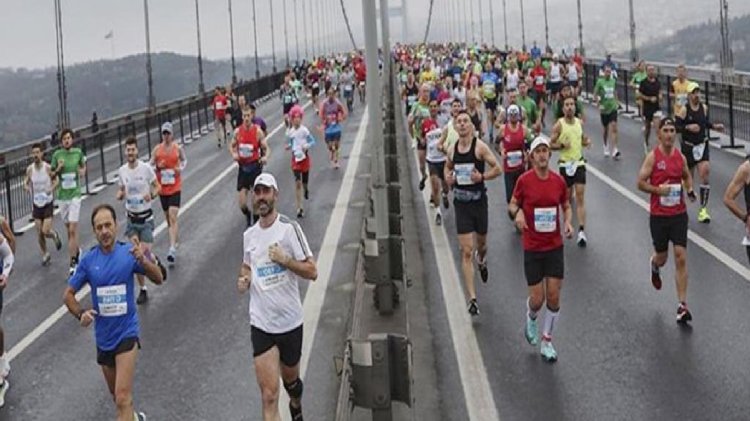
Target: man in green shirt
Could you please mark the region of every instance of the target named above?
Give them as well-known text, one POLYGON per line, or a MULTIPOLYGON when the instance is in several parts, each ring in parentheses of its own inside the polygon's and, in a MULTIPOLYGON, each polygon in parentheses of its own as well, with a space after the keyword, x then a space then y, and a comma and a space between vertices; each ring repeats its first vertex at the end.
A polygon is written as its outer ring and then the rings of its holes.
POLYGON ((522 79, 518 84, 519 90, 519 96, 516 103, 523 108, 523 113, 526 125, 530 130, 528 131, 537 134, 540 132, 541 128, 540 114, 534 99, 528 96, 528 91, 529 87, 526 81, 522 79))
POLYGON ((620 153, 617 147, 617 120, 619 104, 616 91, 616 80, 612 76, 612 70, 611 66, 605 64, 604 69, 604 75, 597 80, 594 90, 594 104, 599 106, 603 130, 604 154, 606 158, 611 154, 614 159, 619 160, 620 153), (611 148, 608 141, 611 140, 611 148))
POLYGON ((639 108, 639 115, 643 115, 643 109, 642 111, 643 104, 642 100, 639 95, 639 90, 641 82, 648 77, 645 65, 645 61, 642 60, 638 62, 629 84, 634 90, 637 104, 639 108))
POLYGON ((70 259, 70 276, 74 273, 79 261, 80 253, 78 237, 78 226, 81 203, 81 195, 80 180, 85 175, 86 165, 86 158, 81 149, 73 146, 73 131, 69 129, 64 129, 61 134, 62 147, 54 152, 51 159, 52 173, 52 178, 59 178, 59 182, 56 195, 62 219, 66 227, 68 238, 68 251, 70 259))
POLYGON ((412 146, 417 148, 420 167, 421 178, 419 184, 419 189, 423 190, 426 184, 427 175, 426 164, 426 152, 427 148, 426 141, 422 132, 422 124, 424 120, 430 117, 430 109, 429 107, 431 88, 428 83, 423 83, 420 87, 418 101, 412 105, 408 118, 409 127, 412 138, 415 142, 412 146))

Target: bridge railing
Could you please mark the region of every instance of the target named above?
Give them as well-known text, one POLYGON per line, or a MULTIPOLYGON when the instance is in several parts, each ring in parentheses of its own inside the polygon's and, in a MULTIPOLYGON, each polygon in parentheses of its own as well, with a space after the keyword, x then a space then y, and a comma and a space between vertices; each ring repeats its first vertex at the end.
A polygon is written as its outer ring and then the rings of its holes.
MULTIPOLYGON (((738 140, 750 141, 750 86, 744 86, 713 80, 702 80, 690 77, 688 72, 688 79, 693 80, 701 86, 701 95, 707 106, 709 118, 715 123, 721 123, 725 125, 728 143, 721 146, 729 148, 738 148, 743 146, 738 140)), ((630 85, 634 70, 627 68, 618 68, 616 81, 618 99, 623 103, 623 113, 639 115, 640 111, 636 101, 635 88, 630 85)), ((660 108, 664 115, 672 115, 673 104, 675 99, 669 95, 669 88, 676 77, 672 74, 663 72, 658 68, 658 78, 663 96, 660 108)), ((584 66, 584 73, 582 83, 582 91, 589 95, 593 95, 593 90, 601 68, 599 63, 586 62, 584 66)))
MULTIPOLYGON (((111 174, 125 162, 124 145, 126 137, 133 135, 137 138, 140 152, 147 152, 150 159, 152 148, 160 142, 160 127, 163 122, 169 121, 173 123, 175 139, 179 142, 190 143, 213 129, 212 95, 207 93, 188 96, 157 105, 153 110, 139 110, 104 121, 95 126, 88 125, 74 129, 75 146, 80 147, 87 157, 86 174, 82 182, 82 193, 93 196, 108 185, 114 183, 111 174)), ((38 143, 42 145, 46 159, 50 158, 53 148, 57 147, 49 136, 2 152, 4 161, 0 168, 0 213, 6 217, 15 232, 17 223, 29 217, 32 211, 31 195, 24 189, 23 183, 26 169, 34 161, 30 156, 31 145, 38 143)), ((277 90, 283 81, 283 73, 276 73, 243 83, 234 88, 234 92, 245 97, 251 102, 267 97, 277 90)))

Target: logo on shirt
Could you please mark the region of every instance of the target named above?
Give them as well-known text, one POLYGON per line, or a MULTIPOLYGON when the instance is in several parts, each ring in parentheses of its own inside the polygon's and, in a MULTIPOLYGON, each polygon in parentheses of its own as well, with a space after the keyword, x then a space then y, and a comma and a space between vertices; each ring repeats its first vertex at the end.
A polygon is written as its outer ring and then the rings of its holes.
POLYGON ((666 162, 662 160, 663 161, 659 161, 656 166, 658 170, 666 170, 666 162))

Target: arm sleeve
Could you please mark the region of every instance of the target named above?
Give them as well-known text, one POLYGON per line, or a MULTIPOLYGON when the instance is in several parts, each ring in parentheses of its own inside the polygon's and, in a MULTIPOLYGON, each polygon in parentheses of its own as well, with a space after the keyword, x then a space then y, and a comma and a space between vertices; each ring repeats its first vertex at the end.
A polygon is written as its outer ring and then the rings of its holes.
POLYGON ((8 276, 13 269, 14 261, 14 255, 9 245, 7 239, 0 244, 0 258, 2 258, 2 274, 8 276))

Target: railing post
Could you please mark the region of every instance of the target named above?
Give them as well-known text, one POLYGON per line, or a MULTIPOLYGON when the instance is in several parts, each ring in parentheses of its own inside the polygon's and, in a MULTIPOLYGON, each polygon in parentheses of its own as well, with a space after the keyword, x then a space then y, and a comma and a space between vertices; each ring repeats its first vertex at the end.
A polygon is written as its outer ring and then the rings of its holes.
POLYGON ((197 100, 194 100, 193 103, 194 103, 196 108, 197 122, 197 129, 198 137, 199 139, 202 134, 201 114, 200 109, 197 100))
POLYGON ((148 154, 149 160, 151 157, 151 153, 152 149, 151 144, 151 136, 150 132, 151 132, 150 122, 152 118, 151 110, 149 110, 146 115, 144 125, 145 125, 147 144, 148 154))
MULTIPOLYGON (((117 137, 118 149, 120 161, 120 165, 123 165, 124 161, 123 153, 122 148, 122 133, 121 126, 118 125, 117 132, 117 137)), ((103 179, 104 181, 105 174, 103 171, 103 179)))
POLYGON ((671 77, 667 74, 666 79, 667 105, 666 116, 670 116, 673 117, 672 114, 672 106, 671 85, 671 77))
POLYGON ((179 124, 181 143, 184 144, 186 143, 186 138, 184 132, 183 118, 182 107, 182 103, 178 104, 177 112, 179 120, 179 124))
POLYGON ((629 91, 630 87, 628 83, 628 72, 626 69, 622 69, 622 73, 624 78, 623 87, 624 85, 624 91, 625 109, 624 114, 632 114, 632 113, 629 109, 629 91))
MULTIPOLYGON (((86 194, 89 195, 93 195, 93 194, 90 189, 89 184, 88 158, 87 160, 86 158, 86 167, 84 175, 85 185, 86 194)), ((85 156, 87 156, 86 138, 82 138, 81 144, 81 148, 84 155, 85 156)), ((103 157, 103 152, 101 152, 101 153, 103 157)))
POLYGON ((734 95, 733 84, 728 84, 729 89, 728 93, 729 101, 729 121, 730 143, 730 147, 735 149, 735 136, 734 105, 733 103, 734 99, 734 95))
POLYGON ((190 132, 190 136, 191 142, 194 140, 193 117, 191 102, 187 102, 188 123, 190 132))
POLYGON ((14 225, 14 221, 11 192, 10 174, 9 165, 6 164, 4 167, 5 184, 7 203, 8 214, 7 217, 8 222, 12 231, 15 232, 14 225))
MULTIPOLYGON (((705 102, 707 110, 707 114, 706 116, 710 122, 711 111, 710 100, 710 93, 709 88, 710 90, 710 85, 708 81, 704 81, 705 102)), ((717 140, 720 138, 717 136, 711 136, 711 128, 708 128, 707 134, 708 133, 709 140, 717 140)))
POLYGON ((99 147, 100 163, 102 175, 102 181, 100 185, 105 185, 108 183, 107 178, 106 168, 105 166, 104 137, 102 133, 98 133, 95 138, 98 141, 99 147))
POLYGON ((206 132, 207 134, 210 130, 210 124, 211 120, 209 119, 208 108, 206 101, 205 93, 201 93, 200 99, 200 103, 203 109, 206 123, 206 132))

